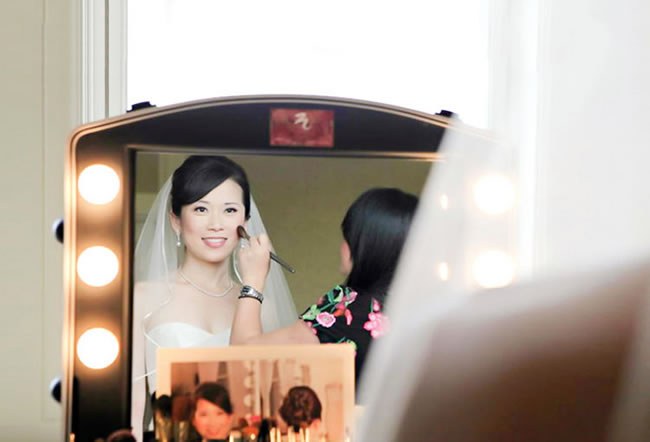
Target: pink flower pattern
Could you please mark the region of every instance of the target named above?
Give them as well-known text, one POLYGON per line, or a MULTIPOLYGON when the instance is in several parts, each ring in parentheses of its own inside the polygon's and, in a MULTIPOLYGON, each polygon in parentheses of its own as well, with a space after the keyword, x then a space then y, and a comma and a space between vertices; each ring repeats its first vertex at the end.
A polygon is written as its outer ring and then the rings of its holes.
POLYGON ((380 312, 375 311, 368 314, 369 320, 363 324, 364 329, 370 332, 371 336, 375 339, 384 335, 388 332, 389 324, 388 318, 380 312))
POLYGON ((334 324, 336 320, 335 316, 330 313, 326 312, 320 312, 316 317, 316 321, 321 325, 324 327, 329 328, 334 324))
POLYGON ((351 323, 353 318, 351 313, 349 309, 346 309, 345 312, 346 323, 349 327, 351 323))
POLYGON ((301 317, 307 324, 312 332, 323 342, 351 343, 357 346, 357 341, 363 342, 369 338, 376 339, 388 333, 389 329, 388 317, 382 313, 383 305, 373 297, 358 298, 358 293, 350 288, 343 286, 336 286, 318 300, 318 303, 313 305, 306 310, 301 317), (367 334, 365 338, 360 334, 362 328, 367 334), (363 321, 367 314, 367 321, 363 321), (344 327, 350 327, 346 331, 344 327), (331 330, 323 333, 327 329, 331 330))

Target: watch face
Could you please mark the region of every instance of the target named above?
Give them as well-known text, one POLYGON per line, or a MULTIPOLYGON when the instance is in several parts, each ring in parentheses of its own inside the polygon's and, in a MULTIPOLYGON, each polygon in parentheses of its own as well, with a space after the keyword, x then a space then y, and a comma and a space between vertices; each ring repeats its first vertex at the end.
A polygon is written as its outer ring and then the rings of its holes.
POLYGON ((253 297, 261 301, 263 300, 263 295, 259 292, 257 291, 253 288, 249 286, 243 286, 241 293, 243 295, 253 297))

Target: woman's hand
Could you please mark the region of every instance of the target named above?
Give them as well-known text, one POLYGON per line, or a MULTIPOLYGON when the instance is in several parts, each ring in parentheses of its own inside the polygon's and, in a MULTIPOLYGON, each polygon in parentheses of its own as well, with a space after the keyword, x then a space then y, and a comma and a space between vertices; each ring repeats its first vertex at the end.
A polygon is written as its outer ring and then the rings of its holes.
POLYGON ((271 244, 267 234, 262 234, 258 236, 251 236, 249 241, 244 240, 238 254, 239 271, 244 285, 249 285, 258 291, 263 293, 265 283, 270 267, 270 260, 271 244))
MULTIPOLYGON (((243 283, 262 293, 270 266, 270 241, 267 235, 263 234, 259 236, 251 236, 248 241, 243 241, 238 253, 239 272, 243 283)), ((242 344, 262 334, 261 315, 261 302, 248 298, 239 298, 233 321, 230 339, 231 344, 242 344)))

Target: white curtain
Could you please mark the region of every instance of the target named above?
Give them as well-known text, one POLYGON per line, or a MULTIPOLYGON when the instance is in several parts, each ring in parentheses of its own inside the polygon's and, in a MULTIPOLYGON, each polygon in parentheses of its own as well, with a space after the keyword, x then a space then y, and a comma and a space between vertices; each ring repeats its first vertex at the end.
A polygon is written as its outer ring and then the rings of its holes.
MULTIPOLYGON (((646 23, 650 13, 650 3, 634 0, 622 5, 602 0, 569 2, 508 1, 494 1, 491 64, 491 124, 507 145, 513 146, 512 163, 519 172, 517 233, 522 239, 517 257, 521 276, 538 277, 596 267, 617 269, 625 262, 650 253, 650 175, 647 171, 650 160, 650 134, 645 123, 650 116, 650 29, 646 23)), ((404 253, 412 253, 406 266, 403 261, 393 287, 389 315, 394 314, 393 333, 374 348, 367 366, 370 374, 363 385, 368 404, 359 436, 362 440, 393 440, 405 411, 400 405, 414 397, 418 387, 413 380, 427 373, 422 354, 433 345, 420 332, 426 330, 433 336, 438 320, 465 307, 472 293, 440 293, 438 302, 424 302, 425 295, 416 296, 412 291, 431 288, 436 274, 422 264, 437 246, 431 239, 454 231, 427 232, 424 219, 428 219, 435 230, 437 218, 431 216, 436 202, 438 186, 428 182, 413 235, 404 253), (387 397, 391 398, 392 413, 381 414, 387 397), (431 246, 431 252, 422 249, 431 246)), ((611 410, 611 442, 644 440, 648 434, 648 378, 650 374, 650 356, 646 348, 650 311, 641 308, 634 322, 638 332, 623 363, 627 363, 617 406, 611 410)), ((547 292, 550 304, 557 291, 551 286, 531 292, 542 305, 547 292)), ((569 298, 590 282, 572 280, 577 291, 564 291, 569 298)), ((511 314, 510 305, 494 304, 504 316, 511 314)), ((527 338, 512 336, 514 344, 525 347, 527 338)), ((471 228, 457 236, 461 240, 471 233, 471 228)))

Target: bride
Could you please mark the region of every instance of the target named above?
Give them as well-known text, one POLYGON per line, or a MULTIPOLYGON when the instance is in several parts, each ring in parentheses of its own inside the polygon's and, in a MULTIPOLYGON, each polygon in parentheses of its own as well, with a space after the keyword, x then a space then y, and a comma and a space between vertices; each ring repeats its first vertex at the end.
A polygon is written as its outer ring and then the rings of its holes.
MULTIPOLYGON (((148 400, 156 387, 156 348, 161 347, 192 347, 225 346, 229 343, 231 326, 239 292, 241 288, 234 259, 239 242, 237 227, 243 224, 252 235, 264 232, 264 227, 256 207, 251 198, 249 183, 243 168, 223 156, 189 156, 161 189, 147 217, 136 246, 133 328, 133 377, 131 421, 136 437, 140 438, 150 423, 148 400)), ((284 276, 279 268, 273 266, 269 280, 273 291, 262 315, 265 329, 271 330, 295 321, 297 314, 284 276)))

